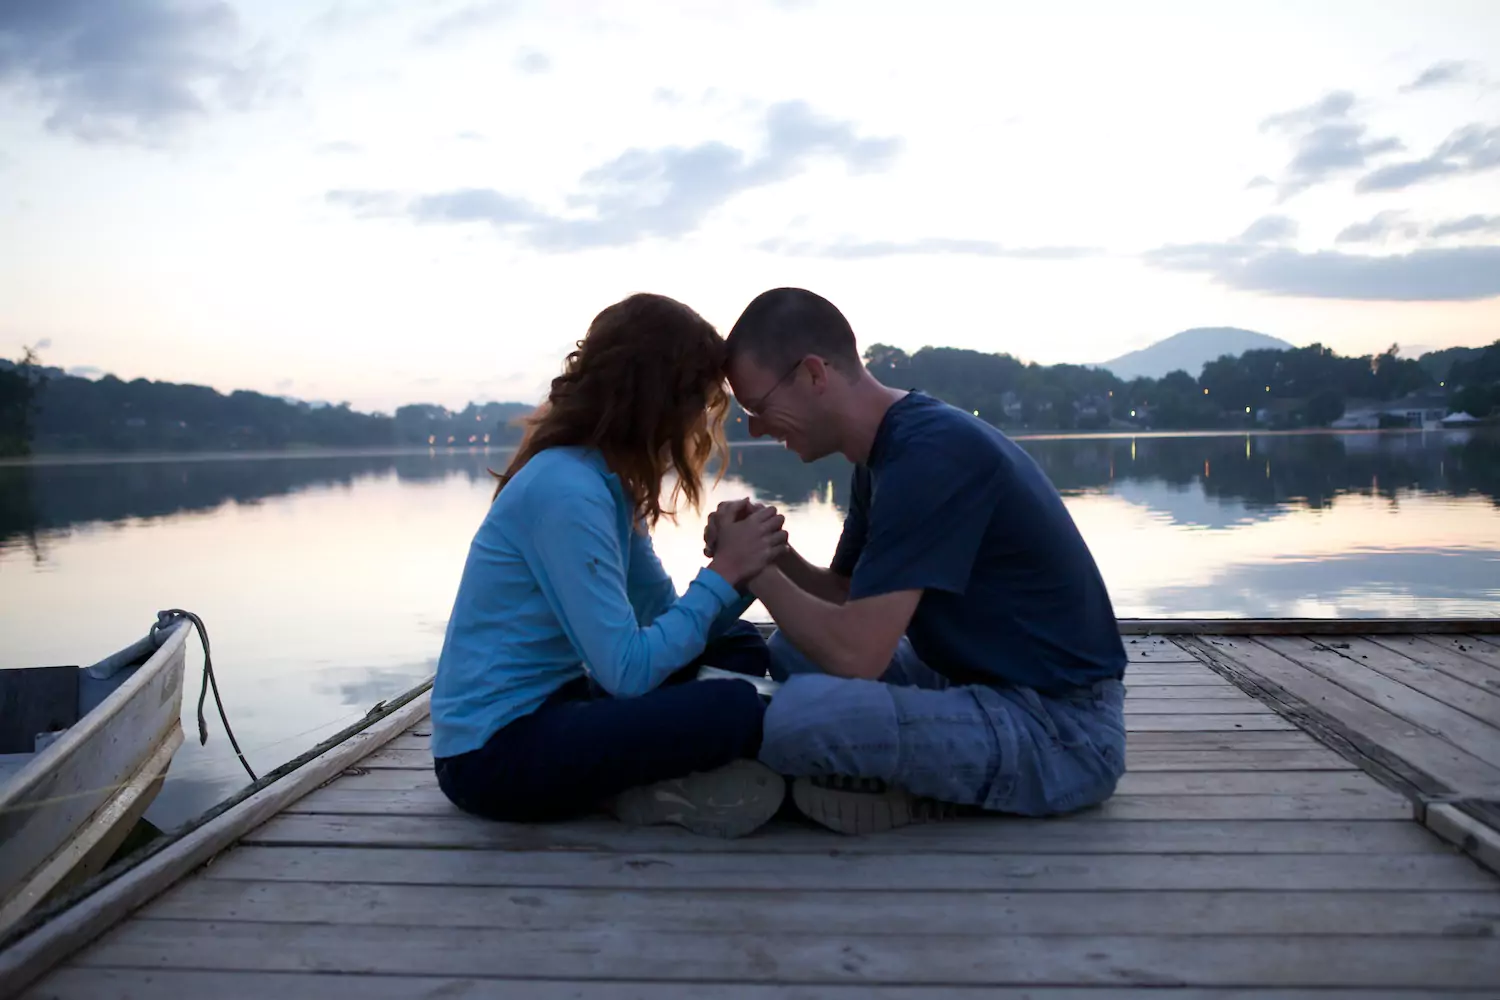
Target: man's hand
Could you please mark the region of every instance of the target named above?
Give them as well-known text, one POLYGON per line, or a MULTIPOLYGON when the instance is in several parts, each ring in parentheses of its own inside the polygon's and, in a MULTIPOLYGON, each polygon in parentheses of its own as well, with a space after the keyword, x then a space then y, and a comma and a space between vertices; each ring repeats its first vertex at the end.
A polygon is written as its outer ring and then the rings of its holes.
POLYGON ((757 504, 746 497, 738 500, 721 502, 715 510, 708 515, 704 533, 704 555, 712 560, 716 551, 720 523, 732 523, 743 519, 758 510, 763 509, 765 505, 757 504))
POLYGON ((784 518, 771 507, 759 506, 747 516, 721 524, 716 544, 716 553, 708 566, 737 589, 759 574, 785 552, 788 534, 782 529, 784 518))

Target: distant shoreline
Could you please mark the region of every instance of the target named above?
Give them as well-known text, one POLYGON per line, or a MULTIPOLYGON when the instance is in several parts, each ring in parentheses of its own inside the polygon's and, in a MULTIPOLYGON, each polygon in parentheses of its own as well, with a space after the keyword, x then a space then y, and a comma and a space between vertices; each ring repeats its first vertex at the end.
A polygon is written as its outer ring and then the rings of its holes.
MULTIPOLYGON (((124 452, 51 452, 22 457, 0 459, 0 468, 50 466, 290 459, 310 459, 508 454, 516 451, 516 446, 445 446, 392 447, 263 449, 238 451, 124 452)), ((1442 434, 1482 432, 1494 429, 1486 427, 1462 428, 1423 429, 1417 428, 1357 429, 1305 428, 1287 430, 1229 429, 1137 431, 1032 431, 1006 434, 1014 441, 1078 440, 1105 440, 1175 438, 1335 436, 1343 437, 1442 434)), ((730 448, 761 447, 781 447, 775 440, 731 441, 730 448)))

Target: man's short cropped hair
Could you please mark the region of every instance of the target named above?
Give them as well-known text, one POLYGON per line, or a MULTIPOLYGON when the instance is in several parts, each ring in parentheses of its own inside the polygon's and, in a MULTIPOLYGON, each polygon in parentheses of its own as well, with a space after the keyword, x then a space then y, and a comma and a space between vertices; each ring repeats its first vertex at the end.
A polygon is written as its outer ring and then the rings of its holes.
POLYGON ((846 375, 852 375, 862 367, 853 330, 844 315, 827 299, 804 289, 787 287, 764 291, 748 304, 726 338, 727 357, 730 361, 741 355, 748 356, 763 367, 778 371, 790 368, 807 355, 817 355, 846 375))

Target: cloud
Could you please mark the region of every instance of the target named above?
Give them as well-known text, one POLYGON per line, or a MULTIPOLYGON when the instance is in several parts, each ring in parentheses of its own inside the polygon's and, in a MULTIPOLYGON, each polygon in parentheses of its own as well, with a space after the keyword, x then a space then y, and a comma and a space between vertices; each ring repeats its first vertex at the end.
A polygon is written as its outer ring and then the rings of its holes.
POLYGON ((486 0, 464 6, 435 20, 417 34, 418 42, 427 45, 440 45, 459 40, 485 29, 510 17, 515 11, 515 3, 511 0, 486 0))
POLYGON ((51 338, 41 338, 34 346, 34 350, 43 350, 51 348, 53 346, 53 342, 51 338))
POLYGON ((533 75, 543 74, 549 71, 553 64, 551 58, 546 54, 536 49, 525 49, 517 54, 514 63, 515 67, 522 72, 533 75))
POLYGON ((584 173, 566 202, 569 213, 549 212, 519 197, 488 189, 465 189, 411 197, 390 191, 345 189, 327 192, 326 199, 363 217, 402 216, 423 223, 483 222, 512 234, 531 247, 551 253, 624 246, 655 238, 676 238, 696 231, 713 211, 742 192, 788 180, 822 159, 839 160, 852 175, 886 170, 902 147, 899 138, 862 136, 851 123, 818 115, 806 103, 795 101, 774 105, 766 111, 759 151, 752 153, 716 140, 693 145, 630 149, 584 173))
POLYGON ((1422 235, 1422 226, 1406 219, 1405 213, 1398 211, 1383 211, 1366 222, 1352 224, 1344 228, 1335 238, 1336 243, 1381 243, 1393 237, 1401 239, 1416 239, 1422 235))
POLYGON ((1477 66, 1471 62, 1457 61, 1443 61, 1429 67, 1410 83, 1400 88, 1404 92, 1409 92, 1435 88, 1447 85, 1478 82, 1477 66))
POLYGON ((1258 175, 1246 183, 1246 190, 1252 190, 1267 187, 1275 187, 1275 182, 1265 175, 1258 175))
POLYGON ((1500 235, 1500 216, 1476 215, 1436 224, 1428 230, 1428 235, 1435 238, 1469 234, 1500 235))
POLYGON ((158 144, 170 133, 219 109, 246 110, 284 88, 280 73, 272 71, 264 49, 241 50, 241 27, 234 9, 222 0, 8 0, 0 6, 0 85, 17 86, 32 92, 47 110, 46 128, 89 141, 158 144))
POLYGON ((104 374, 104 370, 96 366, 84 365, 71 367, 66 370, 67 374, 72 376, 89 379, 94 379, 104 374))
POLYGON ((340 155, 356 154, 362 152, 363 148, 360 144, 348 141, 331 141, 318 144, 315 151, 321 154, 340 155))
POLYGON ((1348 91, 1333 91, 1314 103, 1297 109, 1272 115, 1263 120, 1260 126, 1261 131, 1292 131, 1304 126, 1316 125, 1332 120, 1346 118, 1356 103, 1355 95, 1348 91))
POLYGON ((460 141, 475 142, 487 142, 487 137, 478 131, 467 130, 456 133, 455 138, 460 141))
POLYGON ((273 388, 279 392, 286 392, 293 388, 295 381, 289 378, 283 378, 274 383, 273 388))
POLYGON ((1096 255, 1103 252, 1095 248, 1058 246, 1009 247, 993 241, 944 238, 928 238, 905 241, 844 241, 829 243, 791 241, 777 238, 764 241, 758 245, 761 250, 786 256, 818 257, 847 260, 897 256, 930 255, 961 255, 1030 260, 1070 260, 1096 255))
POLYGON ((1386 211, 1378 214, 1368 221, 1349 225, 1335 237, 1338 243, 1383 243, 1392 238, 1414 240, 1424 236, 1435 239, 1467 235, 1500 235, 1500 216, 1472 215, 1463 218, 1428 224, 1411 221, 1404 211, 1386 211))
POLYGON ((330 203, 347 209, 360 218, 378 218, 399 213, 404 203, 402 198, 393 192, 387 192, 347 189, 331 190, 325 193, 325 200, 330 203))
POLYGON ((1366 126, 1351 120, 1350 115, 1356 104, 1355 96, 1347 91, 1333 91, 1313 104, 1270 116, 1261 123, 1261 131, 1285 134, 1294 141, 1294 153, 1279 184, 1279 200, 1283 201, 1309 188, 1322 183, 1339 174, 1362 169, 1375 157, 1404 149, 1403 143, 1393 137, 1366 138, 1366 126))
POLYGON ((537 220, 539 216, 536 210, 525 202, 488 189, 468 189, 418 197, 407 205, 407 213, 417 222, 438 223, 486 222, 499 226, 537 220))
POLYGON ((1267 215, 1253 222, 1239 237, 1240 242, 1252 244, 1274 243, 1293 239, 1297 234, 1299 225, 1292 219, 1283 215, 1267 215))
POLYGON ((1329 179, 1336 174, 1364 168, 1371 157, 1403 149, 1402 142, 1392 137, 1365 140, 1365 126, 1348 123, 1321 125, 1302 136, 1281 186, 1282 200, 1329 179))
POLYGON ((1400 190, 1441 177, 1474 174, 1500 168, 1500 126, 1486 128, 1477 124, 1471 124, 1454 132, 1423 159, 1391 164, 1372 171, 1357 183, 1356 190, 1362 193, 1400 190))
POLYGON ((1304 253, 1289 249, 1260 247, 1233 242, 1165 246, 1144 254, 1147 263, 1166 269, 1209 274, 1216 282, 1234 289, 1284 296, 1370 301, 1470 301, 1500 296, 1500 246, 1419 249, 1403 255, 1370 256, 1328 251, 1304 253))

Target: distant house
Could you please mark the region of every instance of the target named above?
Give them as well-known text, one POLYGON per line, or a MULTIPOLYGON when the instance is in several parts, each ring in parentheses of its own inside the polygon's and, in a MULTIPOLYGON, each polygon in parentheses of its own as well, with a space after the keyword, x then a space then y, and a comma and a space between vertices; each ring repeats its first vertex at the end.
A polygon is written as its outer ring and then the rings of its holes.
POLYGON ((1418 392, 1395 400, 1346 407, 1345 414, 1329 426, 1336 429, 1372 429, 1384 426, 1403 426, 1427 430, 1440 428, 1448 412, 1447 397, 1440 393, 1418 392))

